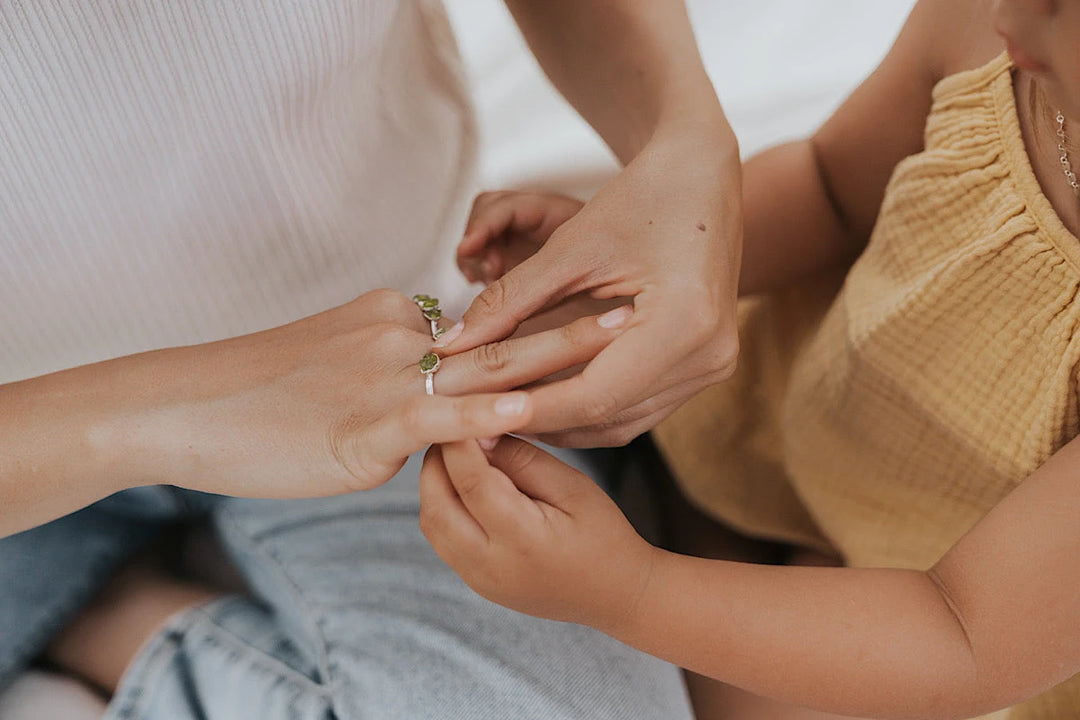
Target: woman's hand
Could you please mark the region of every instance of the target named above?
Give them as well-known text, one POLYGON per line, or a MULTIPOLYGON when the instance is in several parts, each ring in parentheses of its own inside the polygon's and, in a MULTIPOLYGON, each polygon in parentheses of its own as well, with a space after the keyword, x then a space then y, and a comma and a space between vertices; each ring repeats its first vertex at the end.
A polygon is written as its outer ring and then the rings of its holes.
MULTIPOLYGON (((226 494, 261 496, 315 496, 370 488, 387 480, 400 469, 408 455, 434 443, 497 435, 522 427, 532 410, 526 393, 471 395, 508 391, 587 360, 618 335, 630 314, 629 308, 617 310, 602 323, 587 317, 561 329, 483 346, 443 361, 434 377, 436 396, 427 397, 418 361, 432 345, 429 324, 413 301, 392 290, 371 291, 351 303, 274 330, 213 344, 182 349, 168 359, 164 376, 174 378, 140 415, 135 446, 160 448, 172 460, 164 477, 159 464, 153 482, 169 482, 226 494)), ((153 458, 146 472, 155 473, 153 458)))
POLYGON ((589 625, 612 634, 633 615, 634 607, 646 589, 657 552, 636 533, 612 500, 589 478, 532 445, 507 436, 486 454, 476 441, 468 440, 429 449, 421 474, 421 528, 438 554, 479 594, 495 602, 532 615, 589 625))
POLYGON ((0 386, 0 537, 64 515, 116 491, 139 485, 170 484, 216 493, 252 497, 310 497, 370 488, 390 478, 411 454, 432 443, 498 435, 520 428, 532 415, 527 393, 500 394, 586 361, 621 333, 633 311, 620 307, 601 317, 583 318, 555 330, 488 345, 445 359, 435 376, 435 396, 428 398, 418 360, 432 348, 430 325, 413 302, 396 292, 380 289, 340 307, 272 330, 214 343, 148 352, 0 386))
MULTIPOLYGON (((533 391, 534 416, 525 429, 557 445, 620 445, 655 425, 694 393, 731 375, 738 351, 735 308, 741 247, 741 188, 737 150, 728 137, 707 135, 717 129, 708 124, 702 129, 684 128, 655 139, 584 207, 558 227, 535 253, 491 283, 472 304, 460 325, 445 334, 437 345, 454 354, 509 335, 524 320, 574 294, 585 292, 595 298, 634 297, 635 313, 627 331, 594 359, 578 376, 533 391)), ((525 218, 538 223, 531 236, 539 237, 561 216, 570 216, 573 206, 568 202, 563 209, 550 206, 506 227, 513 231, 526 225, 525 218)), ((463 242, 465 260, 474 259, 482 233, 463 242)))

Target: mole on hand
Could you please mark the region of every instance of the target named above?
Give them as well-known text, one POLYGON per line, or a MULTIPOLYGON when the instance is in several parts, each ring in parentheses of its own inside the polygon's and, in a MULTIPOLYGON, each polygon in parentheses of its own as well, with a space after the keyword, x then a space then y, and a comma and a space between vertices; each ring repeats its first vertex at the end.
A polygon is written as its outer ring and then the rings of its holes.
POLYGON ((698 230, 703 232, 707 229, 705 224, 704 223, 700 223, 696 226, 698 230))

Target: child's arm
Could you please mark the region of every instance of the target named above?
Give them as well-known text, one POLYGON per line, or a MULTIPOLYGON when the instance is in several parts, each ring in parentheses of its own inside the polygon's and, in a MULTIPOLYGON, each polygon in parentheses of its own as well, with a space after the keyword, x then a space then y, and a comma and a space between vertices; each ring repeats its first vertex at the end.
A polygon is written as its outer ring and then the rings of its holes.
POLYGON ((898 161, 922 150, 924 124, 930 108, 932 87, 956 61, 945 52, 968 55, 972 42, 965 37, 964 25, 973 23, 977 3, 952 0, 922 0, 914 9, 888 55, 878 67, 811 138, 767 150, 748 160, 744 167, 744 251, 739 293, 743 295, 779 288, 831 266, 850 263, 865 246, 877 216, 889 178, 898 161), (953 34, 943 43, 944 33, 953 34))
POLYGON ((692 558, 654 549, 637 536, 611 500, 586 477, 534 447, 506 437, 486 457, 473 440, 430 450, 421 476, 421 526, 438 553, 482 596, 530 614, 594 626, 633 646, 687 668, 759 694, 830 712, 880 718, 966 718, 1014 704, 1080 672, 1080 586, 1076 576, 1080 561, 1080 496, 1075 487, 1080 464, 1080 440, 1073 441, 1031 476, 968 533, 930 571, 762 566, 692 558))
MULTIPOLYGON (((924 122, 930 107, 932 86, 942 75, 949 60, 941 58, 940 28, 960 26, 965 6, 952 0, 924 0, 914 9, 889 56, 812 138, 778 146, 755 155, 743 165, 744 244, 739 287, 740 296, 780 288, 825 268, 851 262, 866 243, 893 168, 901 159, 922 150, 924 122)), ((464 239, 458 249, 458 264, 470 280, 492 282, 538 249, 554 231, 583 207, 581 202, 556 195, 503 192, 483 194, 476 199, 464 239)))

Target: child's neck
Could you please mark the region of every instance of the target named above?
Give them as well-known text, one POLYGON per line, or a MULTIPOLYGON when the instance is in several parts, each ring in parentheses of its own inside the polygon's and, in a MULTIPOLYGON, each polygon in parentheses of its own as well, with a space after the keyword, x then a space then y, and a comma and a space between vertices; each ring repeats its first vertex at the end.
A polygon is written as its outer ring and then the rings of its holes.
MULTIPOLYGON (((1080 199, 1068 182, 1062 168, 1057 150, 1058 139, 1055 133, 1057 128, 1052 119, 1057 110, 1053 108, 1049 118, 1044 99, 1032 103, 1032 76, 1018 69, 1014 75, 1014 91, 1020 126, 1032 167, 1044 194, 1067 229, 1075 236, 1080 237, 1080 199)), ((1070 138, 1070 146, 1075 148, 1075 140, 1080 138, 1080 123, 1074 122, 1070 126, 1074 128, 1077 138, 1070 138)), ((1080 154, 1073 152, 1072 159, 1074 168, 1080 167, 1080 154)))

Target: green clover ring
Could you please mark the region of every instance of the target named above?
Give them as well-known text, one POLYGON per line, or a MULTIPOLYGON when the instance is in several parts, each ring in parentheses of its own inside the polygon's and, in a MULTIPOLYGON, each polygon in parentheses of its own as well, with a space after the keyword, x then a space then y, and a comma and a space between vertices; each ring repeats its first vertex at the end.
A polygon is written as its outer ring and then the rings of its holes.
POLYGON ((413 302, 417 304, 426 319, 430 322, 431 332, 433 340, 437 340, 446 330, 438 327, 438 321, 442 316, 442 310, 438 307, 439 303, 439 299, 425 294, 418 294, 411 297, 413 302))
POLYGON ((427 395, 434 395, 434 375, 441 365, 441 360, 439 356, 433 352, 429 352, 422 357, 419 363, 421 371, 425 378, 425 387, 427 395))

